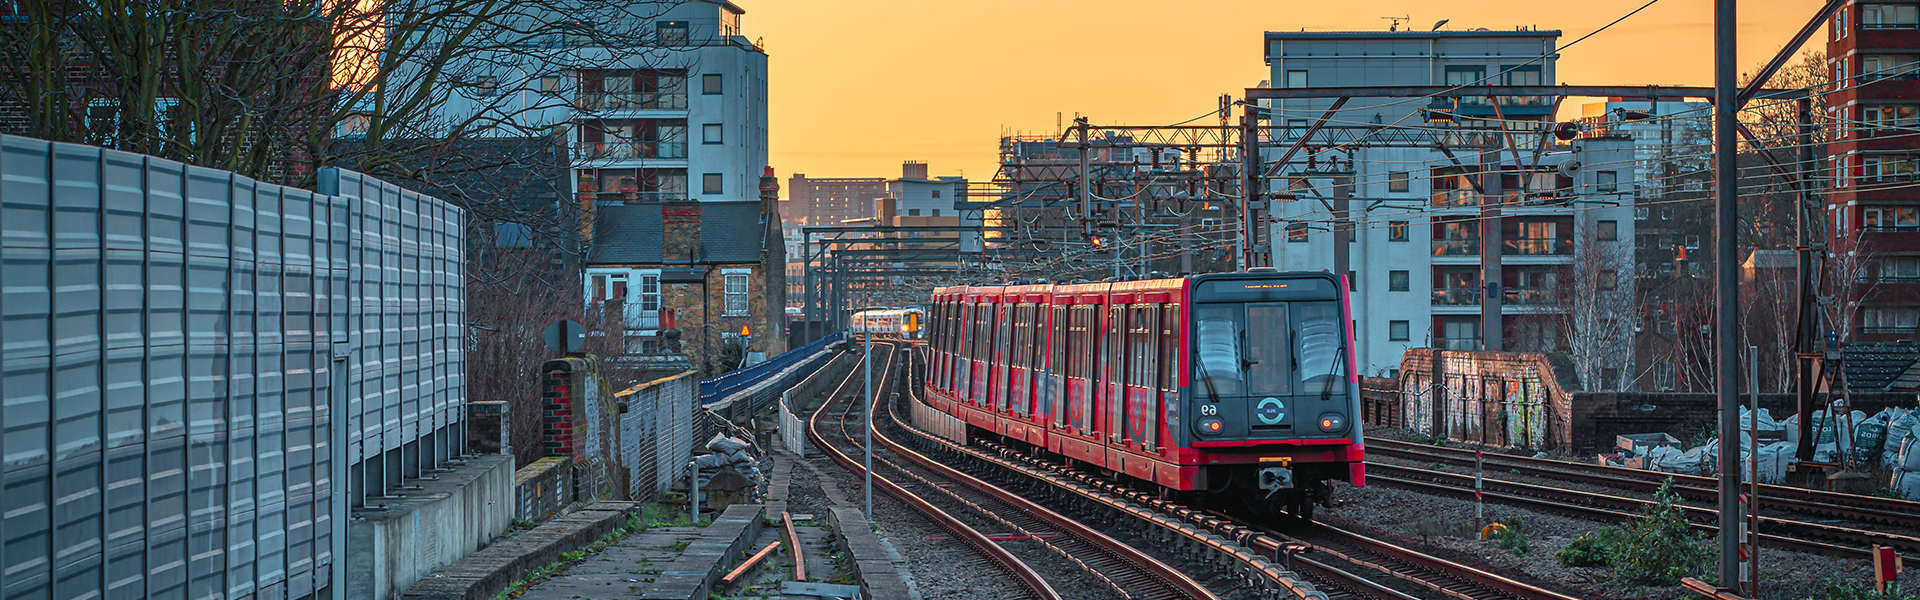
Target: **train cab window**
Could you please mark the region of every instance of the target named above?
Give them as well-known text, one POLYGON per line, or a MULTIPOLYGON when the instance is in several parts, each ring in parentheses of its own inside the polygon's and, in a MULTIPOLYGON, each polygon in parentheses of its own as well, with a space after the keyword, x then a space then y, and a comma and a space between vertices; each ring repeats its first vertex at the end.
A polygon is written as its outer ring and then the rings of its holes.
POLYGON ((1243 329, 1239 313, 1240 305, 1200 305, 1195 310, 1195 337, 1196 367, 1200 397, 1213 401, 1223 397, 1245 395, 1245 383, 1241 376, 1243 367, 1241 345, 1243 329))
POLYGON ((1310 393, 1318 393, 1323 390, 1340 391, 1335 382, 1344 375, 1343 322, 1338 303, 1330 302, 1297 302, 1292 304, 1294 311, 1294 326, 1298 340, 1296 344, 1301 382, 1310 393))
POLYGON ((1281 303, 1247 304, 1247 331, 1263 333, 1259 335, 1248 335, 1247 371, 1250 395, 1278 395, 1290 393, 1292 369, 1292 361, 1289 355, 1290 329, 1287 317, 1287 304, 1281 303))

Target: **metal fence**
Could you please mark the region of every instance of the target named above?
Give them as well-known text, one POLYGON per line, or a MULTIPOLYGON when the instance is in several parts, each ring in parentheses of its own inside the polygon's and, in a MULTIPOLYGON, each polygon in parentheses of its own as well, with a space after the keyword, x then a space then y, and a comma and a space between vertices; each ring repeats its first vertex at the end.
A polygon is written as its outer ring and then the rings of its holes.
POLYGON ((712 404, 760 382, 764 379, 791 366, 796 362, 815 355, 821 350, 843 338, 847 332, 843 330, 834 332, 802 347, 791 349, 766 361, 713 378, 702 380, 700 384, 700 399, 702 404, 712 404))
POLYGON ((252 181, 234 174, 123 152, 0 135, 0 371, 5 391, 0 433, 2 598, 102 596, 109 598, 302 598, 341 580, 349 500, 383 491, 459 452, 462 420, 463 214, 451 205, 346 171, 320 171, 320 193, 252 181))

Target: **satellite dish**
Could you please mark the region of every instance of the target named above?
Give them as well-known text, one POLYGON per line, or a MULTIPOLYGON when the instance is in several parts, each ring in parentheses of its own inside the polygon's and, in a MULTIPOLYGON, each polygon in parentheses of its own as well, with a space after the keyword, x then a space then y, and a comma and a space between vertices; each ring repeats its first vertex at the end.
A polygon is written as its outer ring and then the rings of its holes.
POLYGON ((581 324, 572 320, 563 320, 550 325, 545 331, 544 337, 547 346, 554 351, 569 354, 577 352, 584 346, 585 330, 581 324))
POLYGON ((1448 23, 1451 19, 1443 19, 1436 22, 1432 27, 1431 31, 1437 31, 1441 27, 1448 23))
POLYGON ((1571 177, 1578 173, 1582 165, 1578 160, 1569 160, 1559 164, 1558 169, 1560 175, 1564 176, 1571 177))

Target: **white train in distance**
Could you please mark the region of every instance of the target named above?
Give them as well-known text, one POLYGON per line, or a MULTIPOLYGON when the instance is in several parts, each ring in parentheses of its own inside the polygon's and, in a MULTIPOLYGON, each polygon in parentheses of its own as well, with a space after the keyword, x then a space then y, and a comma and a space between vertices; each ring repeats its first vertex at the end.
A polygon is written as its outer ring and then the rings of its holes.
POLYGON ((870 309, 857 312, 851 317, 849 329, 854 334, 874 333, 886 337, 897 337, 905 339, 920 339, 925 318, 925 311, 920 308, 903 308, 899 309, 870 309))

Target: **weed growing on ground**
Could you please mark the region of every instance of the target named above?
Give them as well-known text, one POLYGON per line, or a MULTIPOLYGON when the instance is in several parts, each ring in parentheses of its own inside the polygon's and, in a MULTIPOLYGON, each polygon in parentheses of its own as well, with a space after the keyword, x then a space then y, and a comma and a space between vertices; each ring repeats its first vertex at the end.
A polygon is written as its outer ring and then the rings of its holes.
POLYGON ((650 526, 638 516, 631 516, 624 525, 582 549, 562 553, 559 560, 540 567, 523 575, 521 579, 514 581, 501 593, 494 596, 492 600, 505 600, 518 597, 534 586, 544 582, 560 574, 572 566, 584 561, 587 557, 597 554, 608 546, 618 542, 628 535, 645 531, 650 526))
POLYGON ((1704 573, 1716 556, 1702 544, 1704 537, 1692 530, 1669 478, 1654 495, 1655 503, 1643 509, 1640 519, 1581 536, 1555 556, 1564 566, 1613 566, 1620 581, 1630 584, 1668 586, 1676 585, 1680 579, 1704 573))
POLYGON ((1554 555, 1561 565, 1569 567, 1604 567, 1610 564, 1609 553, 1613 543, 1610 537, 1618 533, 1617 529, 1609 527, 1596 532, 1585 533, 1554 555))
POLYGON ((1501 522, 1507 527, 1495 535, 1495 539, 1499 548, 1516 556, 1524 556, 1530 549, 1530 540, 1525 530, 1523 521, 1520 516, 1513 516, 1501 522))

